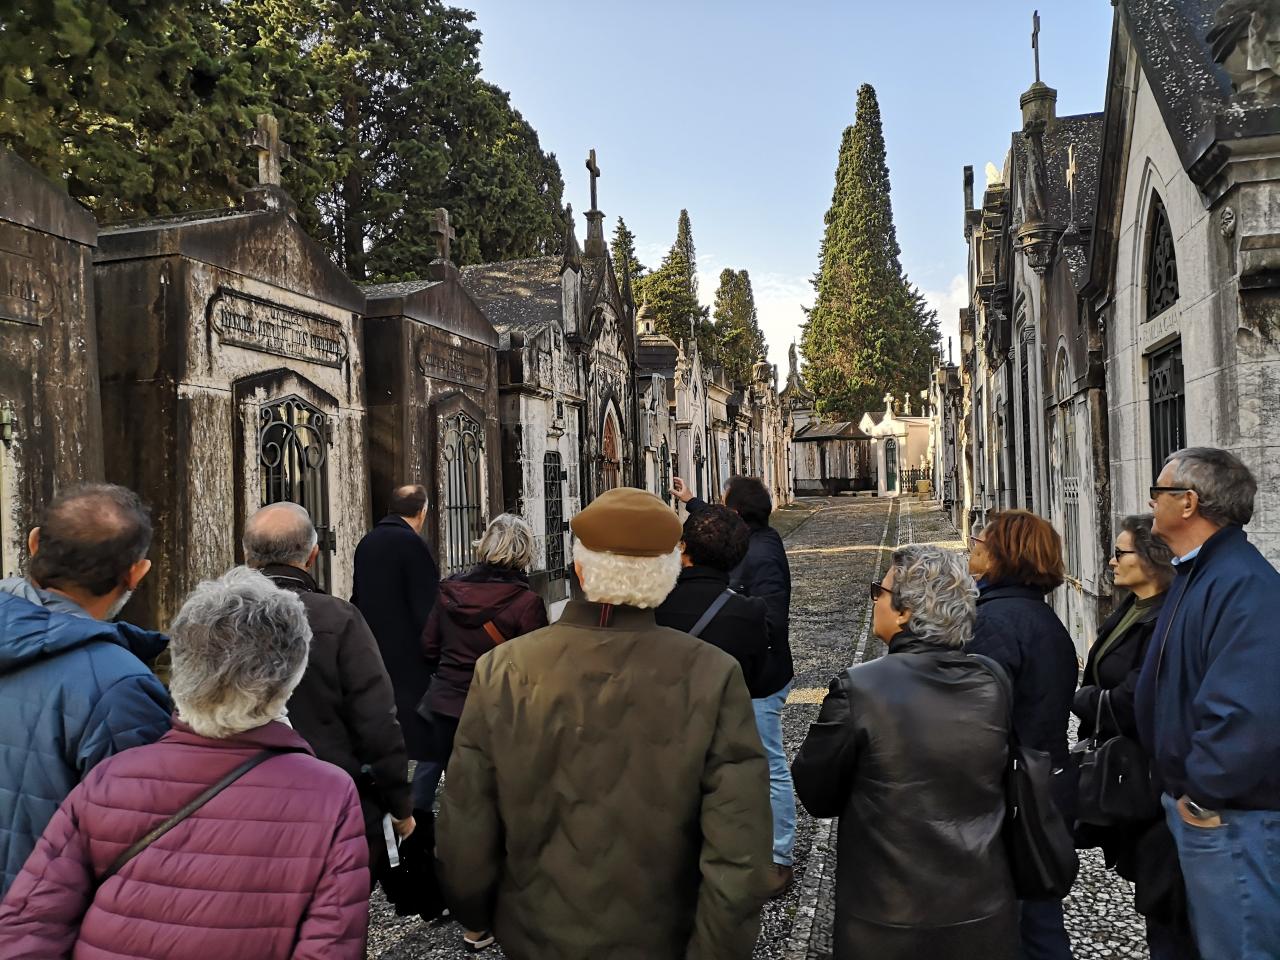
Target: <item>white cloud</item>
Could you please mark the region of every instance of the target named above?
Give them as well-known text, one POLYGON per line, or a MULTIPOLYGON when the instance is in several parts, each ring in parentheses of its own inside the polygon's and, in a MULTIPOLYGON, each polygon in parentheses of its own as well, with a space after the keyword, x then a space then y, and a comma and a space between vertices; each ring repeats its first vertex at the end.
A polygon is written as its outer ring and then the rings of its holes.
POLYGON ((959 310, 968 306, 969 300, 967 280, 963 274, 958 274, 953 277, 947 290, 921 290, 923 295, 931 308, 936 309, 941 335, 941 347, 945 357, 948 337, 952 338, 953 348, 952 357, 957 363, 960 355, 959 324, 959 310))

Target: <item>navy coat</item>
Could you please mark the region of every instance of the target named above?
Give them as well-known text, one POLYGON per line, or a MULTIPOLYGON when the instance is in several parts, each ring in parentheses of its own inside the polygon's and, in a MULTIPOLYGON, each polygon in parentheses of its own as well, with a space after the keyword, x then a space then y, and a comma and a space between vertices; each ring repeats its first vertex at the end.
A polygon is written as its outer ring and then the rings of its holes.
POLYGON ((359 609, 375 638, 394 689, 397 713, 410 759, 419 760, 429 759, 431 747, 430 727, 415 711, 430 682, 430 667, 422 649, 421 638, 438 593, 439 573, 426 541, 400 516, 387 516, 362 538, 355 552, 352 603, 359 609))
POLYGON ((1207 540, 1194 560, 1179 565, 1145 658, 1136 696, 1138 730, 1167 792, 1175 798, 1184 794, 1210 809, 1250 809, 1280 811, 1280 691, 1280 575, 1249 541, 1241 526, 1227 526, 1207 540))
POLYGON ((44 829, 68 794, 99 761, 129 748, 153 742, 169 729, 172 706, 167 691, 142 661, 156 657, 168 643, 163 635, 122 623, 111 623, 55 611, 6 592, 0 592, 0 896, 12 884, 44 829))

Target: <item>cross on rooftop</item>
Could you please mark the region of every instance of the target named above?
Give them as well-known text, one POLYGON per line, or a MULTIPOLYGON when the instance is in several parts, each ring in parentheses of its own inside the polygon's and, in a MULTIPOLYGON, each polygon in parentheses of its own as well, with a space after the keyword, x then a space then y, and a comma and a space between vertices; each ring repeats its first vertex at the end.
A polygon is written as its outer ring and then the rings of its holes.
POLYGON ((597 182, 601 172, 596 160, 596 152, 593 147, 589 152, 589 156, 586 162, 586 167, 591 176, 590 186, 591 192, 591 208, 593 212, 598 209, 597 196, 597 182))
POLYGON ((278 121, 272 114, 258 114, 256 128, 249 140, 249 145, 258 150, 258 181, 261 186, 280 186, 282 182, 281 175, 281 164, 290 158, 290 147, 280 139, 278 121))
POLYGON ((446 208, 440 207, 434 211, 430 232, 435 240, 438 259, 448 261, 450 257, 450 244, 456 237, 456 230, 450 225, 449 214, 446 208))
POLYGON ((1039 45, 1040 25, 1040 18, 1037 9, 1033 14, 1032 48, 1034 52, 1035 64, 1035 79, 1038 84, 1041 80, 1040 69, 1040 49, 1039 45))

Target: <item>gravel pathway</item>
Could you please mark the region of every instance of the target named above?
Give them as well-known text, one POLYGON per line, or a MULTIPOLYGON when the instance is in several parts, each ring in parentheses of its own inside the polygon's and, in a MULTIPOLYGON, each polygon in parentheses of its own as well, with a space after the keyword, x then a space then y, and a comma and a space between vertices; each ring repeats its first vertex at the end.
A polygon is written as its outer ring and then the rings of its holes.
MULTIPOLYGON (((785 746, 793 755, 803 739, 832 677, 853 662, 863 662, 882 655, 885 648, 869 632, 868 581, 880 578, 892 547, 905 542, 931 542, 959 550, 964 546, 944 514, 928 501, 842 497, 801 500, 778 525, 786 530, 793 583, 791 635, 796 675, 783 717, 785 746)), ((797 831, 794 884, 787 895, 766 905, 754 957, 771 960, 823 960, 830 957, 835 866, 833 821, 814 820, 800 809, 797 831)), ((1070 935, 1077 958, 1147 958, 1141 923, 1132 910, 1132 891, 1089 850, 1084 857, 1080 879, 1066 903, 1070 935)), ((457 924, 426 925, 417 920, 396 918, 378 893, 373 899, 368 957, 383 960, 418 960, 472 956, 462 946, 457 924)), ((496 946, 482 954, 489 960, 503 957, 496 946)))

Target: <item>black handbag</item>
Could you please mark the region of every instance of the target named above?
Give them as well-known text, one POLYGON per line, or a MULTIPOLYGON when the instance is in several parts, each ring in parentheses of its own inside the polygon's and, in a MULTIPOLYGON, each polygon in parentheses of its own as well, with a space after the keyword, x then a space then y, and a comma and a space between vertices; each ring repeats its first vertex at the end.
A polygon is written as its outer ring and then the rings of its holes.
POLYGON ((1157 793, 1152 784, 1149 759, 1139 743, 1128 737, 1118 734, 1104 740, 1102 734, 1102 716, 1104 703, 1110 713, 1113 727, 1119 729, 1110 706, 1109 691, 1103 691, 1099 697, 1097 715, 1092 736, 1080 741, 1072 750, 1079 767, 1079 786, 1077 818, 1080 822, 1100 826, 1149 821, 1160 816, 1161 810, 1157 793))
POLYGON ((1051 784, 1054 773, 1049 754, 1021 745, 1012 727, 1013 685, 1003 667, 994 660, 979 654, 969 654, 993 674, 1004 693, 1010 712, 1008 762, 1005 778, 1006 810, 1002 834, 1017 897, 1023 900, 1059 900, 1068 894, 1078 873, 1079 861, 1072 836, 1051 795, 1051 784))

